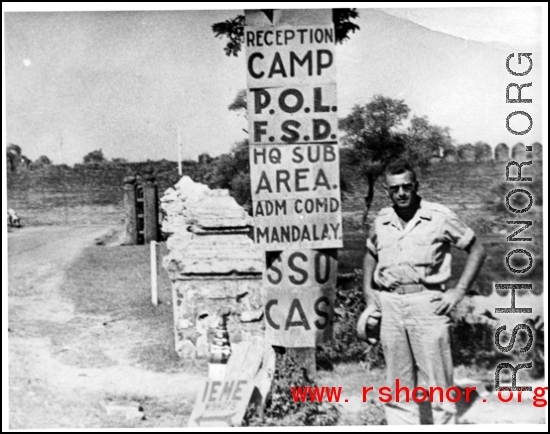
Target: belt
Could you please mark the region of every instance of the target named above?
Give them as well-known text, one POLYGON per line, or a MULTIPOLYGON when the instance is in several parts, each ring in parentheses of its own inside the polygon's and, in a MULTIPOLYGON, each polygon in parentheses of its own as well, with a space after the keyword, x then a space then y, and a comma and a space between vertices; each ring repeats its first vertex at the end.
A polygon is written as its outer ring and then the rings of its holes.
POLYGON ((434 290, 443 291, 443 285, 439 284, 405 284, 399 286, 393 290, 387 290, 391 292, 398 294, 406 294, 415 293, 427 290, 434 290))

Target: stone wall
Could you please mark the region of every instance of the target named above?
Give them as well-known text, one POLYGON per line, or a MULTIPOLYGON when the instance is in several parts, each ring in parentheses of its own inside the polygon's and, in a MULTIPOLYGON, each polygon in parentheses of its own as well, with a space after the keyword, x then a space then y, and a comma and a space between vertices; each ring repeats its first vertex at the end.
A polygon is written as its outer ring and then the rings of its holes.
POLYGON ((499 143, 493 150, 489 144, 482 142, 478 142, 474 145, 470 144, 465 144, 450 147, 444 150, 442 160, 446 162, 489 162, 494 161, 498 162, 514 160, 519 161, 526 161, 530 160, 537 161, 542 160, 543 156, 542 149, 542 145, 538 142, 533 143, 531 147, 531 152, 527 152, 525 147, 522 143, 518 143, 511 148, 506 143, 499 143))
POLYGON ((535 160, 542 160, 543 158, 543 151, 541 143, 537 142, 534 142, 532 146, 532 158, 535 160))
POLYGON ((480 162, 487 162, 492 161, 493 157, 493 151, 489 144, 483 142, 479 142, 475 144, 475 161, 480 162))
POLYGON ((170 252, 163 260, 163 264, 172 282, 176 350, 182 358, 204 358, 208 356, 212 330, 217 326, 222 315, 228 315, 227 325, 231 344, 244 340, 250 340, 255 336, 264 336, 263 318, 262 273, 264 266, 263 254, 254 244, 249 235, 253 222, 251 217, 235 201, 226 190, 211 190, 205 185, 193 182, 189 177, 183 177, 173 188, 169 188, 161 199, 161 207, 166 215, 162 223, 163 232, 169 234, 167 245, 170 252))
POLYGON ((476 150, 474 146, 470 144, 465 144, 463 145, 458 145, 457 150, 458 160, 468 162, 472 162, 476 161, 476 150))
POLYGON ((496 146, 494 153, 494 157, 495 161, 500 162, 506 162, 510 161, 510 150, 508 146, 504 143, 501 143, 496 146))
MULTIPOLYGON (((148 168, 153 168, 160 192, 175 184, 179 180, 177 162, 153 162, 116 164, 112 163, 98 164, 77 164, 73 167, 62 165, 49 165, 33 171, 7 172, 7 197, 8 207, 16 210, 22 219, 24 225, 65 224, 122 224, 124 216, 124 178, 131 174, 144 174, 148 168)), ((205 169, 195 162, 183 162, 183 173, 198 181, 202 179, 205 169)))

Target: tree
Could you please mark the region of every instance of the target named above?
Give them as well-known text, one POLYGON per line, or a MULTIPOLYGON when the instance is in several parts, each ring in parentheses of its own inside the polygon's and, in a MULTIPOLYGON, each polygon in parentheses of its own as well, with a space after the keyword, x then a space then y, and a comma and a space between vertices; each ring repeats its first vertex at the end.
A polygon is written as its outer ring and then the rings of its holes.
POLYGON ((239 115, 243 115, 247 119, 247 94, 246 89, 241 89, 237 94, 234 100, 228 107, 229 110, 235 112, 239 115))
POLYGON ((236 17, 222 22, 216 23, 211 26, 215 36, 220 38, 227 37, 229 40, 224 48, 227 57, 232 55, 236 57, 241 49, 244 39, 244 31, 245 19, 244 15, 239 15, 236 17))
POLYGON ((48 156, 43 155, 30 164, 30 168, 31 170, 42 169, 47 166, 50 166, 52 163, 48 156))
POLYGON ((449 144, 444 144, 442 148, 442 157, 447 161, 456 159, 457 153, 457 148, 451 143, 447 143, 449 144))
POLYGON ((230 154, 222 154, 213 164, 213 170, 208 181, 209 186, 213 188, 225 188, 230 190, 233 196, 239 204, 249 209, 251 204, 249 149, 249 141, 246 139, 235 144, 230 154))
MULTIPOLYGON (((226 37, 228 41, 224 49, 227 56, 237 56, 241 50, 244 40, 244 31, 245 19, 244 15, 239 15, 234 18, 221 22, 216 23, 212 25, 212 30, 215 36, 221 38, 226 37)), ((333 9, 333 20, 335 27, 335 38, 337 43, 342 43, 349 38, 349 33, 361 29, 358 25, 352 22, 351 20, 360 16, 355 8, 341 8, 339 9, 333 9)), ((267 15, 272 14, 272 10, 263 10, 267 15)))
POLYGON ((25 155, 21 155, 20 160, 19 166, 25 169, 25 170, 29 170, 31 164, 31 160, 27 157, 25 155))
POLYGON ((27 158, 22 155, 22 150, 20 146, 16 144, 10 143, 6 149, 6 154, 8 167, 9 171, 17 171, 18 168, 27 164, 27 158))
POLYGON ((10 143, 7 148, 7 152, 21 156, 22 155, 22 151, 20 146, 16 144, 10 143))
POLYGON ((9 171, 11 172, 16 171, 17 164, 16 161, 16 155, 8 151, 6 151, 6 158, 8 170, 9 171))
POLYGON ((102 163, 106 161, 102 151, 101 149, 93 151, 84 156, 83 161, 85 164, 102 163))
POLYGON ((342 140, 344 145, 350 148, 348 158, 367 181, 367 193, 365 197, 365 210, 363 218, 364 224, 374 196, 374 188, 376 181, 384 171, 389 163, 398 160, 406 161, 421 172, 425 172, 429 166, 431 156, 439 155, 440 149, 447 149, 452 143, 448 128, 441 127, 430 124, 427 118, 414 116, 409 121, 410 109, 403 100, 396 100, 376 94, 368 104, 356 104, 349 115, 339 121, 339 127, 344 133, 342 140))
POLYGON ((42 155, 34 163, 40 166, 51 165, 52 163, 48 156, 42 155))

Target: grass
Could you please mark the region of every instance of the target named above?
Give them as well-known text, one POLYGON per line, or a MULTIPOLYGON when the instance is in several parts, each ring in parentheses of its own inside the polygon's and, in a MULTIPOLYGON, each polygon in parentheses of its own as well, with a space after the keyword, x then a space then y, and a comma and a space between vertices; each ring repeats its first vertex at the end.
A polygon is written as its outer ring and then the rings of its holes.
POLYGON ((161 304, 157 309, 152 305, 150 297, 149 245, 140 246, 93 246, 86 249, 81 257, 71 265, 66 274, 66 284, 63 289, 65 294, 71 298, 77 310, 83 313, 97 315, 109 314, 120 319, 135 317, 143 319, 163 317, 162 313, 169 308, 167 302, 171 300, 169 279, 162 270, 159 276, 158 288, 159 298, 161 304))
POLYGON ((367 363, 361 362, 356 363, 347 363, 335 364, 333 371, 319 371, 318 376, 317 383, 322 386, 327 386, 342 387, 342 398, 348 399, 348 402, 341 403, 339 407, 341 415, 338 425, 385 425, 386 421, 383 407, 381 403, 371 395, 367 395, 367 402, 363 402, 363 387, 375 386, 375 390, 384 385, 385 381, 384 369, 375 368, 371 370, 367 363))
MULTIPOLYGON (((154 307, 151 301, 150 276, 149 266, 150 260, 149 245, 129 246, 93 246, 86 248, 82 254, 67 270, 61 293, 73 302, 76 312, 92 318, 97 317, 96 326, 101 328, 96 333, 110 330, 99 344, 95 342, 97 337, 90 333, 78 336, 78 340, 84 340, 90 345, 104 347, 106 353, 118 352, 129 359, 132 365, 159 372, 176 372, 181 371, 203 373, 206 369, 206 363, 184 361, 178 357, 174 350, 173 313, 171 287, 170 280, 160 264, 161 258, 168 253, 165 244, 161 243, 159 249, 158 306, 154 307), (123 347, 110 348, 109 338, 115 333, 124 334, 127 338, 123 347)), ((64 342, 58 336, 59 346, 64 342)))

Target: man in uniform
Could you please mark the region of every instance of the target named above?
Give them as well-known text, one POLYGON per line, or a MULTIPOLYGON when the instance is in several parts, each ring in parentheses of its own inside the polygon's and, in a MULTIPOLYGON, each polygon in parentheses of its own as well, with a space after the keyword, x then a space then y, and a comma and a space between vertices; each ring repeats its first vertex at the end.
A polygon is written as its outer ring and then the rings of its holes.
MULTIPOLYGON (((414 170, 408 164, 396 164, 390 166, 386 172, 384 185, 394 206, 381 210, 368 237, 364 262, 364 276, 363 289, 367 307, 374 303, 381 309, 381 325, 380 336, 387 367, 387 386, 392 389, 392 401, 384 406, 388 424, 420 424, 419 408, 412 398, 412 390, 419 385, 429 391, 430 386, 441 387, 445 392, 453 383, 453 368, 449 337, 449 313, 462 299, 474 280, 485 258, 483 246, 476 239, 473 231, 460 220, 456 214, 444 206, 426 201, 418 195, 418 184, 414 170), (468 259, 457 284, 449 289, 445 285, 451 274, 451 244, 468 252, 468 259), (409 403, 405 402, 404 388, 397 403, 395 397, 396 380, 409 390, 409 403)), ((441 404, 439 392, 435 392, 431 406, 434 424, 455 424, 456 407, 444 396, 441 404)))

